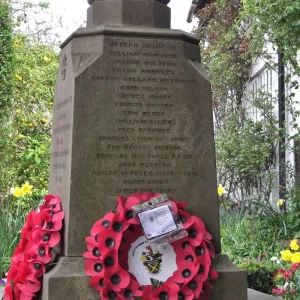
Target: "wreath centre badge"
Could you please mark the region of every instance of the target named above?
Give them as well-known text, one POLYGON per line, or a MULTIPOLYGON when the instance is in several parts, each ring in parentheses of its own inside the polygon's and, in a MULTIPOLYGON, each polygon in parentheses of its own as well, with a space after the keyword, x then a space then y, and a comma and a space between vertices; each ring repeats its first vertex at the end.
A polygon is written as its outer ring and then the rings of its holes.
POLYGON ((176 259, 176 255, 172 246, 168 244, 164 245, 160 247, 154 247, 149 244, 145 236, 141 236, 132 244, 128 254, 128 258, 129 272, 133 274, 137 279, 140 285, 147 285, 151 284, 152 280, 155 279, 160 281, 164 281, 168 279, 177 269, 176 259))
POLYGON ((143 252, 142 255, 141 260, 149 273, 155 275, 160 273, 162 266, 162 258, 163 254, 160 253, 158 249, 153 250, 150 245, 149 245, 145 247, 147 251, 148 252, 143 252))

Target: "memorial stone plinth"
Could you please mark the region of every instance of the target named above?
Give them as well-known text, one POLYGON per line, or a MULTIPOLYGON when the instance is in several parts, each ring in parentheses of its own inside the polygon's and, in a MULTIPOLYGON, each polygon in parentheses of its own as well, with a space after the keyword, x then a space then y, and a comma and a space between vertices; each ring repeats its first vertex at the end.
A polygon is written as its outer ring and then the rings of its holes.
MULTIPOLYGON (((173 199, 186 201, 188 211, 201 217, 212 234, 217 252, 221 251, 220 244, 214 144, 210 85, 200 62, 199 40, 193 35, 177 30, 170 30, 170 9, 166 5, 169 0, 94 0, 88 10, 87 28, 78 29, 62 45, 55 95, 52 137, 50 184, 49 192, 61 196, 65 213, 64 236, 61 249, 57 249, 58 257, 56 266, 44 276, 42 300, 80 300, 99 299, 99 295, 89 286, 89 279, 85 274, 82 255, 86 250, 85 239, 95 221, 114 208, 117 195, 127 196, 137 191, 149 191, 166 193, 173 199)), ((247 300, 246 273, 235 268, 224 255, 219 255, 214 263, 220 278, 214 284, 213 300, 247 300)))

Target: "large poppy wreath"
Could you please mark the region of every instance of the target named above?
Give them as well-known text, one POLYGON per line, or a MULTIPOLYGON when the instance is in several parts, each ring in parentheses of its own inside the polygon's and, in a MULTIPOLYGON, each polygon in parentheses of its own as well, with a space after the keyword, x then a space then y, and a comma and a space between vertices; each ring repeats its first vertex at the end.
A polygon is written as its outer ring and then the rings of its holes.
POLYGON ((184 210, 185 202, 178 202, 170 201, 174 211, 180 218, 188 236, 162 248, 153 249, 143 237, 143 233, 140 225, 131 208, 136 205, 161 195, 162 194, 146 193, 136 193, 127 198, 121 196, 117 198, 117 206, 114 211, 108 213, 94 224, 91 230, 91 236, 86 238, 88 252, 84 253, 86 274, 91 277, 90 285, 100 293, 100 299, 114 299, 118 300, 133 299, 154 300, 183 299, 187 300, 194 299, 209 299, 212 286, 210 282, 218 277, 217 272, 211 269, 211 258, 215 256, 214 246, 211 242, 212 237, 205 228, 204 224, 199 217, 190 215, 184 210), (164 263, 164 257, 162 253, 165 248, 168 252, 164 255, 170 260, 170 253, 174 253, 174 262, 175 268, 172 269, 171 264, 166 262, 165 270, 173 272, 164 280, 159 280, 161 268, 164 263), (149 283, 142 282, 140 272, 146 271, 150 274, 149 283), (136 253, 143 247, 143 251, 140 256, 136 253))
POLYGON ((59 232, 62 227, 62 221, 64 217, 64 213, 61 207, 61 200, 58 196, 46 195, 43 202, 37 209, 30 212, 27 217, 23 228, 21 232, 21 240, 14 252, 11 261, 12 264, 8 272, 6 286, 4 292, 4 300, 30 300, 36 297, 41 287, 41 279, 46 270, 46 266, 52 259, 51 248, 56 246, 59 242, 61 237, 59 232))

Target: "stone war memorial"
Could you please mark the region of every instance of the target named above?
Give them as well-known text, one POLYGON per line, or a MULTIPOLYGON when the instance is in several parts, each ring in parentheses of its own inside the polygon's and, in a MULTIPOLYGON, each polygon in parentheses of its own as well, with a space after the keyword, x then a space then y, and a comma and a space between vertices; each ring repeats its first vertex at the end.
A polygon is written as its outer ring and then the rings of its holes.
POLYGON ((170 9, 167 5, 171 0, 90 0, 87 15, 87 27, 76 30, 62 45, 55 95, 52 137, 50 184, 49 193, 60 196, 65 214, 63 239, 60 247, 55 249, 56 255, 55 267, 44 276, 41 299, 46 300, 99 300, 99 294, 90 287, 90 277, 85 274, 83 253, 87 251, 85 239, 89 234, 94 223, 106 213, 115 209, 117 196, 122 195, 126 197, 135 192, 150 192, 166 194, 172 199, 187 202, 187 211, 201 218, 212 235, 217 255, 213 262, 214 268, 220 276, 213 284, 211 300, 247 300, 246 272, 237 269, 221 251, 220 241, 212 113, 210 84, 200 62, 199 40, 194 36, 183 31, 170 29, 170 9))

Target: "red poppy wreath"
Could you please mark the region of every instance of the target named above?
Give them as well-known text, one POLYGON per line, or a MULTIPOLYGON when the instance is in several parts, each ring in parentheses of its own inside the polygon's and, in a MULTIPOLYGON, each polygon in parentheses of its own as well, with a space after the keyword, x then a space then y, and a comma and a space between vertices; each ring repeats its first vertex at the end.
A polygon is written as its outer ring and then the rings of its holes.
POLYGON ((84 253, 86 274, 91 277, 90 285, 99 292, 101 300, 112 299, 119 300, 134 299, 153 300, 210 299, 211 281, 215 280, 218 276, 217 272, 211 269, 211 258, 215 257, 214 247, 211 241, 212 237, 205 228, 204 224, 200 218, 189 214, 184 210, 185 202, 177 202, 171 201, 173 211, 179 216, 188 235, 184 238, 172 243, 158 247, 150 245, 144 235, 140 224, 133 212, 132 207, 162 194, 147 193, 136 193, 127 198, 121 196, 117 198, 117 206, 114 211, 108 213, 94 224, 91 230, 91 236, 86 238, 88 252, 84 253))
POLYGON ((21 240, 14 252, 11 261, 12 264, 8 272, 6 286, 4 292, 4 300, 30 300, 36 297, 41 287, 41 279, 46 270, 46 265, 51 261, 52 257, 51 248, 55 247, 59 242, 61 237, 59 232, 62 227, 62 221, 64 217, 64 213, 61 208, 61 200, 58 196, 46 195, 43 202, 37 209, 30 212, 27 217, 23 228, 21 232, 21 240))

